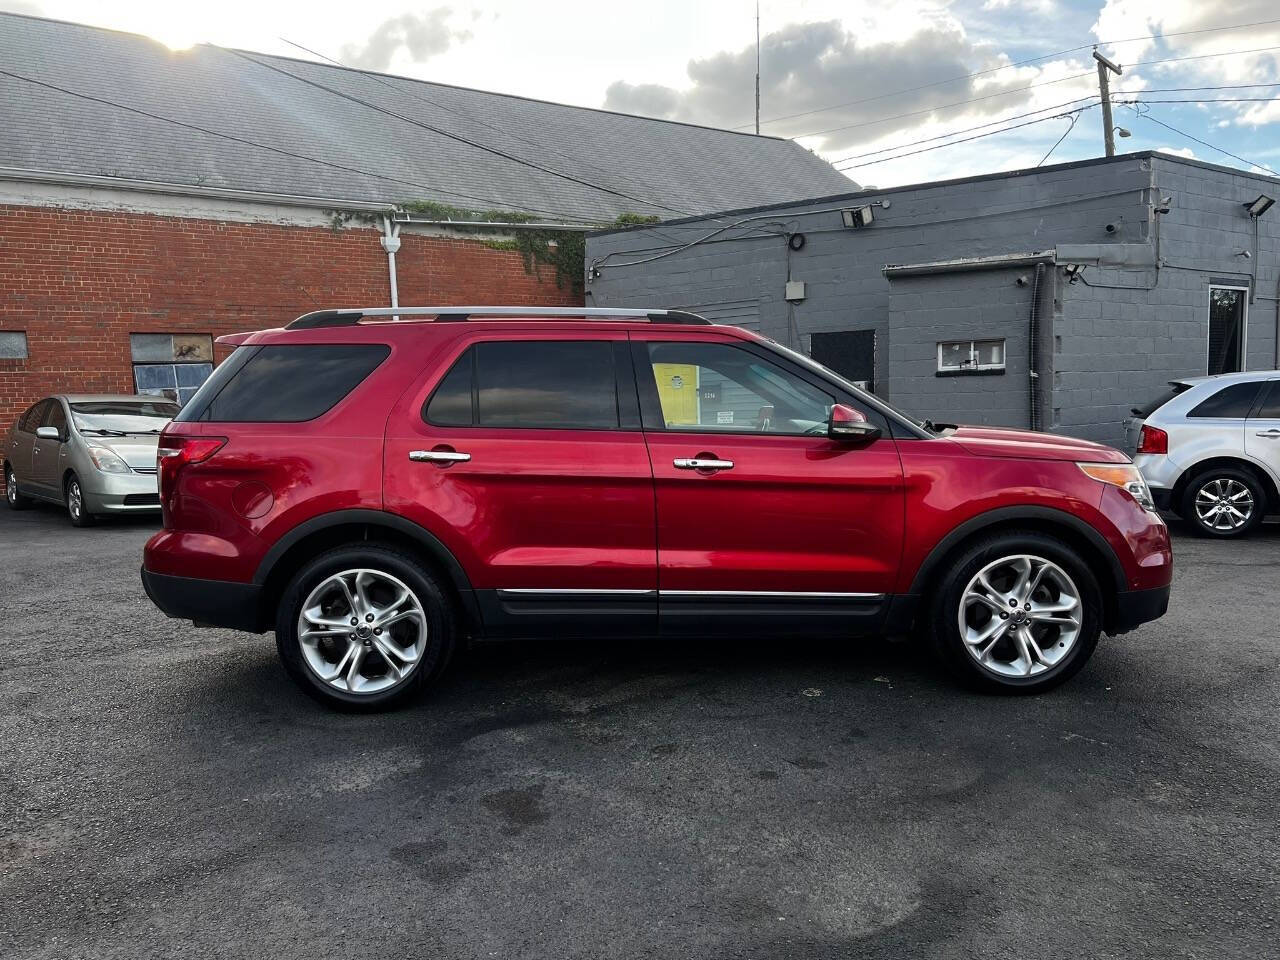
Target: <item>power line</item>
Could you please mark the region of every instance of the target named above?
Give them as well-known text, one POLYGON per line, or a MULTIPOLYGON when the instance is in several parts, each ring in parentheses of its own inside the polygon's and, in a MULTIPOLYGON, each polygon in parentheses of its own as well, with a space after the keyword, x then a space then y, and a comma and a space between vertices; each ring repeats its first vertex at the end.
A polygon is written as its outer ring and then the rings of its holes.
MULTIPOLYGON (((1048 80, 1040 81, 1008 90, 931 107, 905 113, 875 118, 870 120, 795 135, 792 139, 800 139, 869 126, 893 120, 922 115, 949 108, 1013 95, 1037 88, 1093 76, 1093 71, 1048 80)), ((1135 63, 1130 67, 1180 62, 1279 50, 1280 46, 1272 46, 1176 58, 1165 58, 1135 63)), ((864 101, 853 101, 840 106, 853 105, 864 101)))
POLYGON ((660 202, 640 197, 597 184, 579 177, 552 169, 539 163, 481 143, 437 126, 379 106, 369 101, 327 85, 298 75, 275 65, 264 62, 239 50, 219 48, 240 58, 341 98, 364 106, 375 111, 507 160, 574 183, 617 197, 685 215, 696 215, 689 211, 660 202))
POLYGON ((1248 165, 1256 167, 1274 176, 1280 176, 1277 172, 1261 164, 1251 161, 1170 125, 1135 107, 1131 107, 1137 115, 1171 131, 1181 136, 1248 165))
POLYGON ((1077 108, 1064 114, 1060 114, 1026 121, 1021 123, 980 134, 895 155, 848 166, 840 169, 845 170, 868 166, 936 150, 1008 132, 1028 126, 1069 115, 1073 113, 1079 113, 1097 105, 1093 104, 1077 108))
MULTIPOLYGON (((414 187, 433 193, 442 194, 494 205, 502 206, 502 201, 445 189, 440 187, 374 172, 292 151, 161 115, 144 109, 104 98, 76 91, 0 68, 0 75, 48 89, 80 99, 101 104, 217 138, 264 150, 294 159, 312 163, 372 178, 414 187)), ((545 214, 554 217, 565 217, 563 213, 529 207, 525 212, 545 214)))
POLYGON ((1080 114, 1076 113, 1069 116, 1070 122, 1068 128, 1036 165, 1038 167, 1043 165, 1057 148, 1067 137, 1071 133, 1079 118, 1080 114))
POLYGON ((844 157, 831 161, 834 164, 844 163, 848 161, 898 150, 907 147, 919 145, 998 125, 1052 111, 1074 106, 1084 101, 1097 99, 1097 95, 1089 95, 1024 113, 1000 118, 996 120, 918 140, 877 149, 863 153, 844 157))
POLYGON ((931 113, 942 110, 1020 93, 1038 87, 1060 83, 1092 76, 1090 72, 1035 83, 1005 91, 929 107, 905 113, 887 116, 798 135, 791 139, 799 139, 868 126, 900 119, 931 113))
MULTIPOLYGON (((826 107, 771 118, 761 122, 767 124, 875 101, 938 86, 983 76, 1004 70, 1011 69, 1098 47, 1155 39, 1163 39, 1277 24, 1280 23, 1280 18, 1248 23, 1161 34, 1155 34, 1116 40, 1098 41, 987 69, 856 100, 844 102, 826 107)), ((735 130, 747 128, 751 124, 742 124, 729 128, 735 130)))

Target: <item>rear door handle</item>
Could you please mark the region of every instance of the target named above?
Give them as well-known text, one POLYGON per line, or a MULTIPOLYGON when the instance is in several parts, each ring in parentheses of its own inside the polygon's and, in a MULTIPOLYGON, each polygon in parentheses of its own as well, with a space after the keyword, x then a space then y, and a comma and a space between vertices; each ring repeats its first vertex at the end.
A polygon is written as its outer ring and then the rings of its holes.
POLYGON ((408 453, 410 460, 416 462, 426 462, 442 464, 447 464, 470 461, 471 457, 469 453, 452 451, 432 450, 428 451, 416 450, 408 453))
POLYGON ((672 463, 676 468, 688 470, 727 470, 733 468, 735 462, 728 460, 701 458, 675 458, 672 463))
POLYGON ((1256 437, 1272 439, 1280 439, 1280 429, 1274 429, 1275 428, 1262 432, 1255 433, 1256 437))

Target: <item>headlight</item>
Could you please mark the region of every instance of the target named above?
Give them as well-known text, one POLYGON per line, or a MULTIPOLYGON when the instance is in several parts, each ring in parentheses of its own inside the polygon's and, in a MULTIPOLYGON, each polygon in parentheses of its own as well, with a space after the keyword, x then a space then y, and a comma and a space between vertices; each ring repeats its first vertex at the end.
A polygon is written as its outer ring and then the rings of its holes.
POLYGON ((1154 512, 1155 506, 1149 489, 1141 473, 1134 464, 1090 463, 1077 464, 1082 471, 1095 480, 1121 488, 1131 495, 1140 506, 1154 512))
POLYGON ((126 462, 115 452, 105 447, 99 446, 88 446, 88 453, 96 468, 102 472, 114 474, 124 474, 132 472, 126 462))

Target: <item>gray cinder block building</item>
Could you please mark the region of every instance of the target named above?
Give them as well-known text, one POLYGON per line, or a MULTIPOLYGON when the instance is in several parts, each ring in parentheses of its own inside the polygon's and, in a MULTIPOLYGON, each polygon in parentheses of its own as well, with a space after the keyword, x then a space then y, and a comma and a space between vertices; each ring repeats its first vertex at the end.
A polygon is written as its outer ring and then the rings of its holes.
POLYGON ((915 415, 938 420, 1038 428, 1121 445, 1130 407, 1154 397, 1171 378, 1278 366, 1280 207, 1265 211, 1269 197, 1280 199, 1280 179, 1158 153, 1146 152, 1008 173, 831 196, 588 235, 586 261, 588 306, 676 306, 752 329, 800 349, 915 415))

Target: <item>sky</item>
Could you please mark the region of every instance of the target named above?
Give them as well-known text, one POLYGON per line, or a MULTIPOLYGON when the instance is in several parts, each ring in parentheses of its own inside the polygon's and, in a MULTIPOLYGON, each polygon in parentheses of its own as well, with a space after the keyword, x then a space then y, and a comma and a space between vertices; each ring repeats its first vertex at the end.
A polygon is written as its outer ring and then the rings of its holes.
MULTIPOLYGON (((1280 3, 1271 0, 765 0, 760 3, 761 133, 794 138, 864 186, 884 187, 1089 158, 1103 153, 1103 130, 1092 44, 1123 68, 1111 80, 1117 125, 1132 135, 1116 138, 1118 152, 1153 149, 1262 172, 1280 171, 1280 3)), ((413 3, 408 0, 365 0, 361 4, 224 0, 216 4, 150 0, 0 0, 0 9, 144 33, 178 50, 204 42, 310 59, 332 58, 350 66, 562 102, 750 131, 753 127, 756 19, 755 0, 647 0, 643 3, 575 0, 487 0, 413 3)))

